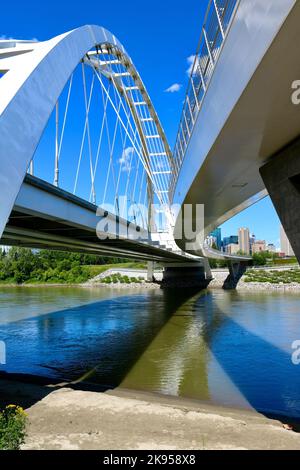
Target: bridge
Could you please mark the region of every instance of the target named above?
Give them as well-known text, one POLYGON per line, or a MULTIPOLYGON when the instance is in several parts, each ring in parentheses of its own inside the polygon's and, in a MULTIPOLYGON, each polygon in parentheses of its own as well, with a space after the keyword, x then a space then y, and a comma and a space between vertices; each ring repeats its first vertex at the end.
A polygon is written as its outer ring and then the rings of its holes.
MULTIPOLYGON (((204 237, 198 236, 190 250, 194 254, 212 256, 203 241, 209 232, 235 215, 269 194, 299 260, 300 256, 299 233, 299 188, 300 160, 297 155, 297 140, 300 134, 300 108, 291 101, 296 81, 300 76, 300 64, 296 57, 299 38, 300 3, 292 0, 274 1, 233 0, 229 1, 210 1, 198 47, 188 88, 174 152, 175 167, 170 188, 172 200, 178 204, 198 203, 205 205, 204 237)), ((183 248, 187 241, 183 238, 176 241, 183 248)))
POLYGON ((93 204, 35 177, 26 175, 3 233, 2 240, 5 245, 17 245, 27 247, 58 249, 62 249, 66 251, 74 251, 106 256, 121 257, 168 263, 189 261, 192 257, 188 257, 177 248, 168 246, 170 241, 157 238, 144 229, 107 211, 97 215, 97 207, 93 204), (103 221, 103 227, 111 227, 115 229, 114 233, 103 231, 99 233, 95 228, 103 221))
POLYGON ((208 258, 226 258, 230 264, 229 286, 234 288, 249 259, 225 255, 205 246, 205 236, 214 228, 266 195, 268 190, 296 253, 300 259, 299 229, 294 208, 299 206, 299 167, 297 154, 300 125, 297 108, 291 100, 292 85, 300 74, 300 63, 296 59, 299 30, 300 7, 297 1, 210 0, 208 7, 188 87, 175 146, 173 153, 145 86, 129 55, 113 34, 99 26, 85 26, 44 42, 5 40, 0 41, 0 153, 1 159, 0 230, 1 244, 78 251, 159 262, 165 267, 165 279, 193 278, 204 288, 211 280, 208 258), (197 204, 204 208, 203 229, 188 239, 183 229, 186 222, 197 224, 197 210, 189 214, 185 208, 197 204), (279 189, 283 184, 285 188, 284 204, 279 189))

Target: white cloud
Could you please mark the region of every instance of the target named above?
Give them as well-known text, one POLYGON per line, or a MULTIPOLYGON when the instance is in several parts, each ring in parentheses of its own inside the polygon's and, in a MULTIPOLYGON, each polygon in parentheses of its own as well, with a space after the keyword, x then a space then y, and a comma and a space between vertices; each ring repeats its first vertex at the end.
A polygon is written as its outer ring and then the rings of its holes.
MULTIPOLYGON (((201 70, 205 70, 207 63, 210 58, 207 54, 202 54, 201 57, 194 55, 192 55, 187 58, 188 68, 186 71, 187 75, 190 77, 191 74, 193 69, 194 63, 196 60, 195 69, 201 64, 201 70)), ((220 47, 218 46, 214 48, 212 52, 215 61, 217 59, 219 52, 220 47)))
POLYGON ((182 85, 177 83, 174 83, 174 84, 170 86, 170 87, 165 90, 166 93, 174 93, 180 91, 180 90, 182 87, 182 85))
POLYGON ((127 147, 127 148, 123 150, 121 158, 120 157, 119 162, 121 166, 121 170, 127 172, 131 171, 130 170, 131 164, 131 160, 134 153, 134 148, 132 147, 127 147))
MULTIPOLYGON (((10 41, 12 40, 16 40, 16 38, 11 37, 4 34, 5 35, 0 35, 0 40, 10 41)), ((30 41, 35 42, 39 42, 39 40, 35 37, 34 37, 30 39, 30 41)))
POLYGON ((202 56, 200 60, 199 56, 196 57, 196 55, 192 55, 187 58, 188 68, 186 71, 187 75, 190 77, 191 74, 193 69, 194 63, 196 60, 195 66, 195 70, 200 64, 201 62, 202 66, 207 60, 207 56, 202 56))
POLYGON ((0 40, 11 40, 12 38, 5 35, 0 35, 0 40))
POLYGON ((190 76, 191 74, 194 62, 196 56, 194 55, 192 55, 187 58, 188 68, 186 71, 187 75, 190 76))

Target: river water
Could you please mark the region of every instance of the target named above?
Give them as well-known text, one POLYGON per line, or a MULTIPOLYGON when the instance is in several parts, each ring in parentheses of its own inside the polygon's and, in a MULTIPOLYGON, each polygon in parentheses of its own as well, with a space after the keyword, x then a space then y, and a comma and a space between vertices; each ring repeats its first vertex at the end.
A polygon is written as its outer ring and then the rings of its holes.
POLYGON ((300 293, 248 292, 227 292, 215 290, 201 292, 148 290, 122 290, 107 288, 80 288, 66 287, 4 288, 0 290, 0 341, 6 342, 7 360, 6 365, 0 365, 0 370, 48 377, 53 380, 68 380, 98 384, 104 387, 121 387, 201 400, 210 403, 243 408, 254 408, 258 411, 300 417, 300 366, 292 363, 292 343, 300 338, 300 293))

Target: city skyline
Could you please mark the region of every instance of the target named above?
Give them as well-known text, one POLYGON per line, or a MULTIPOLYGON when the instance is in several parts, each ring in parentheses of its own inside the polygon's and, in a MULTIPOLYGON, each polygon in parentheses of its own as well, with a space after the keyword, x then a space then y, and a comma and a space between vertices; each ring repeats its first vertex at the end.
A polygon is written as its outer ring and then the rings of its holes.
POLYGON ((242 252, 247 255, 267 251, 287 256, 295 256, 293 249, 283 228, 279 220, 278 230, 279 234, 279 246, 277 246, 271 241, 267 239, 257 237, 255 233, 248 227, 240 227, 237 229, 237 233, 233 233, 224 235, 222 230, 223 226, 221 226, 212 231, 207 238, 207 242, 210 246, 214 246, 219 250, 231 255, 235 255, 242 252))
POLYGON ((256 238, 262 240, 264 239, 273 244, 274 244, 278 250, 280 247, 280 227, 281 223, 273 205, 269 197, 267 197, 230 219, 221 225, 222 233, 223 237, 230 236, 233 234, 237 234, 239 227, 250 227, 250 232, 255 234, 256 238))

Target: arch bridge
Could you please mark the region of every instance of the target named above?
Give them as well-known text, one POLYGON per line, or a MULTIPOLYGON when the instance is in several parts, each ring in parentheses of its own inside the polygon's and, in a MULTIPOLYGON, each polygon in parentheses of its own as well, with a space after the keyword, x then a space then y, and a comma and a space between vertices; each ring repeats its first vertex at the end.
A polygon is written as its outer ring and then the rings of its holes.
POLYGON ((298 55, 300 4, 294 0, 210 0, 194 61, 175 146, 172 152, 145 86, 129 55, 113 34, 98 26, 85 26, 43 42, 12 40, 0 40, 0 184, 0 235, 2 244, 32 247, 71 250, 156 261, 175 270, 186 267, 188 272, 200 267, 205 286, 211 278, 207 258, 223 258, 231 262, 231 275, 235 285, 249 259, 226 255, 206 247, 205 237, 212 229, 263 197, 269 192, 296 253, 300 260, 299 222, 297 217, 300 207, 298 142, 300 131, 299 108, 291 98, 300 77, 300 62, 295 59, 298 55), (185 222, 197 223, 197 211, 187 215, 184 209, 186 204, 204 206, 204 224, 192 240, 180 235, 185 222))
POLYGON ((206 261, 183 251, 176 245, 173 235, 175 219, 169 200, 169 185, 173 170, 173 156, 159 119, 140 76, 127 52, 114 35, 99 26, 85 26, 44 42, 0 40, 0 149, 1 163, 0 224, 1 244, 7 245, 68 250, 158 262, 166 266, 177 264, 201 270, 208 282, 210 274, 206 261))

